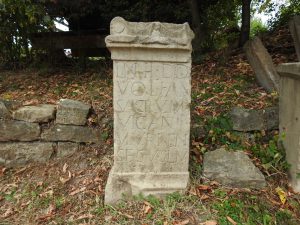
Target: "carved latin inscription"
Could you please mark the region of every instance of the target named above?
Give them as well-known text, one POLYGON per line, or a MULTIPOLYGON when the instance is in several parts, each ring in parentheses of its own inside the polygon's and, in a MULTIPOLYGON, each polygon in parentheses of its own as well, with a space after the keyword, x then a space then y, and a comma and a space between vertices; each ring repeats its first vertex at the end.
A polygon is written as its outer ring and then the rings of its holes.
POLYGON ((129 172, 136 171, 143 172, 176 171, 187 170, 189 141, 190 91, 190 63, 170 63, 148 62, 114 61, 114 89, 115 147, 115 161, 116 171, 129 172))

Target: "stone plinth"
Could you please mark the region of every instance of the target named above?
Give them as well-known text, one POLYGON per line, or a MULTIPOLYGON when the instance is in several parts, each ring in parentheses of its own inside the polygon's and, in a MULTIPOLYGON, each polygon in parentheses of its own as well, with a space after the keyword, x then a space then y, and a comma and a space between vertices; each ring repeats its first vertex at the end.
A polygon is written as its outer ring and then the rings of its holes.
POLYGON ((114 204, 124 196, 130 196, 138 194, 162 196, 175 191, 184 191, 187 185, 189 176, 188 169, 190 124, 191 80, 190 76, 191 66, 191 41, 194 35, 187 23, 180 25, 155 22, 151 23, 140 23, 128 22, 118 16, 111 21, 110 34, 106 39, 106 43, 111 52, 113 63, 114 91, 114 164, 109 176, 105 192, 105 203, 114 204))
POLYGON ((279 125, 283 143, 286 153, 287 161, 291 166, 289 169, 289 176, 291 184, 295 191, 300 192, 300 180, 299 176, 300 172, 300 100, 300 63, 285 63, 287 64, 282 64, 277 67, 277 70, 280 76, 280 85, 279 112, 279 125))

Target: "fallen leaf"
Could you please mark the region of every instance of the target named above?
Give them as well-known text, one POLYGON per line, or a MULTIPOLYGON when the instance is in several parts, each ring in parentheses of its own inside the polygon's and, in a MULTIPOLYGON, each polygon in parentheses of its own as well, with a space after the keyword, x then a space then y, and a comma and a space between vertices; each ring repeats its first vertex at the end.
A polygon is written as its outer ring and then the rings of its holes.
POLYGON ((71 178, 66 178, 60 177, 59 179, 62 184, 63 184, 67 183, 70 179, 71 178))
POLYGON ((152 209, 151 206, 147 205, 145 205, 144 208, 143 213, 146 214, 150 213, 152 209))
POLYGON ((227 220, 233 225, 237 225, 237 221, 236 223, 231 217, 227 216, 226 215, 227 220))
POLYGON ((133 219, 134 217, 133 216, 126 213, 123 213, 119 212, 119 214, 126 217, 126 218, 133 219))
POLYGON ((32 100, 25 101, 23 104, 23 106, 36 105, 40 102, 36 99, 32 99, 32 100))
POLYGON ((87 214, 79 216, 76 220, 89 219, 90 219, 94 217, 94 215, 90 214, 87 214))
POLYGON ((200 223, 200 225, 217 225, 217 221, 213 220, 210 220, 203 223, 200 223))
POLYGON ((87 189, 85 188, 87 187, 83 187, 79 189, 77 189, 73 191, 68 195, 72 196, 75 195, 87 189))
POLYGON ((176 221, 175 220, 174 225, 185 225, 189 224, 190 221, 187 219, 186 220, 180 221, 176 221))
POLYGON ((7 218, 13 214, 14 212, 12 208, 8 208, 3 215, 0 216, 0 218, 4 218, 3 219, 7 218))
POLYGON ((63 170, 62 168, 63 173, 66 173, 68 166, 66 162, 63 166, 63 170))
POLYGON ((3 176, 4 175, 6 170, 8 169, 4 167, 5 168, 1 168, 0 172, 0 176, 3 176))
POLYGON ((278 187, 275 189, 279 197, 281 202, 283 203, 281 204, 285 204, 287 196, 286 192, 282 189, 282 188, 278 187))

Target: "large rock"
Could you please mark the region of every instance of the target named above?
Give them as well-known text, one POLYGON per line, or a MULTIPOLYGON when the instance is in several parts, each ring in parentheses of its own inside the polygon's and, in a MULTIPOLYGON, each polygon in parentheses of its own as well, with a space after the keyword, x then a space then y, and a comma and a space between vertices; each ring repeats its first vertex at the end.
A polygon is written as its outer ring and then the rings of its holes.
POLYGON ((0 141, 29 141, 38 140, 40 135, 40 128, 38 124, 25 122, 21 121, 1 120, 0 121, 0 141))
POLYGON ((204 157, 203 168, 203 175, 209 179, 217 181, 224 185, 235 188, 254 188, 258 189, 262 188, 266 186, 266 182, 264 177, 258 168, 254 166, 254 165, 249 158, 245 153, 241 151, 235 152, 231 152, 227 151, 223 148, 217 150, 205 153, 204 157))
POLYGON ((3 118, 1 119, 5 118, 4 119, 10 118, 10 113, 7 108, 5 104, 3 103, 5 102, 0 101, 0 119, 3 118))
POLYGON ((55 115, 56 105, 44 104, 43 105, 31 106, 25 106, 13 112, 13 119, 18 120, 26 121, 29 122, 44 123, 49 122, 49 121, 54 119, 55 115))
POLYGON ((0 143, 0 164, 3 164, 7 166, 23 165, 29 162, 45 162, 50 159, 50 158, 54 151, 55 145, 54 143, 46 142, 17 142, 13 143, 0 143))
POLYGON ((79 147, 79 143, 67 142, 58 142, 57 149, 57 157, 60 158, 64 157, 69 156, 78 151, 79 147))
POLYGON ((276 91, 279 89, 279 76, 272 61, 272 59, 267 50, 264 46, 260 39, 257 37, 253 38, 255 39, 250 40, 245 44, 244 49, 248 60, 255 74, 257 80, 259 84, 269 92, 276 91))
POLYGON ((294 42, 294 44, 298 59, 299 62, 300 60, 300 16, 298 15, 297 15, 293 17, 293 18, 289 23, 289 28, 293 38, 294 42))
POLYGON ((56 123, 59 124, 64 124, 81 125, 85 125, 86 123, 87 116, 91 107, 90 105, 83 103, 79 101, 67 99, 61 99, 58 104, 58 106, 56 118, 56 123))
POLYGON ((97 130, 87 127, 82 126, 66 125, 62 125, 56 124, 56 125, 47 130, 44 131, 41 136, 42 140, 49 141, 67 141, 81 143, 81 142, 86 143, 98 143, 100 140, 100 132, 97 130))
POLYGON ((251 109, 247 109, 239 107, 234 107, 229 114, 230 119, 232 123, 233 130, 245 132, 248 131, 265 130, 269 130, 278 129, 279 127, 279 110, 277 106, 273 107, 271 107, 264 109, 257 110, 251 109))

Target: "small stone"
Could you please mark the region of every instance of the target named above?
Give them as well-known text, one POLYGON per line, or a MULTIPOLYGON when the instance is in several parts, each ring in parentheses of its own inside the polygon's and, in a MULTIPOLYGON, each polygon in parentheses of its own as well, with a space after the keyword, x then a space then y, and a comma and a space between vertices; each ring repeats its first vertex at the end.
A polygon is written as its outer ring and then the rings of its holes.
POLYGON ((259 110, 246 109, 238 107, 234 107, 230 113, 230 116, 233 127, 233 130, 240 131, 249 131, 260 130, 264 129, 264 121, 263 112, 259 110))
POLYGON ((38 124, 25 122, 21 121, 1 120, 0 121, 0 141, 31 141, 38 140, 40 135, 40 128, 38 124))
POLYGON ((87 116, 91 107, 90 105, 83 103, 79 101, 67 99, 61 99, 58 104, 58 106, 56 118, 56 123, 59 124, 65 124, 80 125, 84 125, 86 124, 87 116))
POLYGON ((0 164, 5 164, 3 165, 10 166, 23 165, 30 162, 45 162, 49 160, 54 151, 55 145, 54 143, 48 142, 18 142, 14 143, 0 143, 0 164))
POLYGON ((4 103, 5 102, 0 101, 0 120, 1 118, 5 119, 10 118, 10 113, 4 103))
POLYGON ((226 151, 223 147, 214 151, 209 152, 205 153, 204 158, 203 171, 203 175, 209 179, 215 180, 224 185, 235 188, 251 188, 260 189, 266 186, 266 182, 264 176, 260 171, 252 162, 247 155, 242 151, 232 152, 226 151))
POLYGON ((43 105, 31 106, 25 106, 21 108, 20 107, 17 111, 13 112, 13 119, 18 120, 37 123, 46 123, 54 119, 55 115, 56 105, 44 104, 43 105))
POLYGON ((234 107, 229 114, 230 116, 233 127, 233 130, 245 132, 251 131, 264 130, 270 130, 279 129, 279 111, 278 106, 273 106, 275 107, 271 107, 263 109, 258 110, 239 108, 241 107, 234 107))
POLYGON ((66 125, 62 125, 56 124, 56 125, 49 129, 44 131, 41 136, 42 136, 42 140, 49 141, 67 141, 81 143, 81 142, 86 143, 98 143, 100 140, 100 132, 97 130, 87 127, 82 126, 66 125))
POLYGON ((57 157, 61 158, 64 157, 69 156, 76 152, 77 150, 78 152, 79 147, 79 143, 67 142, 58 142, 57 151, 57 157))

